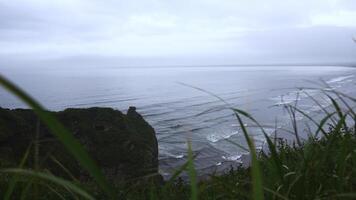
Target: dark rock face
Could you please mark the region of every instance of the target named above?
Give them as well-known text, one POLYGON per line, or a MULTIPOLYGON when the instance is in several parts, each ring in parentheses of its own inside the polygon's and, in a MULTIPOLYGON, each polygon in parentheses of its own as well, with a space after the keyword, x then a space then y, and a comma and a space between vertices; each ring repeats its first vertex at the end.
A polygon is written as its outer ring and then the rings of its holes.
MULTIPOLYGON (((158 146, 154 129, 136 111, 135 107, 130 107, 126 115, 123 114, 119 111, 108 108, 67 109, 62 112, 52 112, 66 128, 67 127, 84 146, 92 157, 98 164, 109 179, 115 182, 127 181, 133 178, 145 176, 158 175, 158 146)), ((30 144, 34 144, 37 134, 39 139, 39 162, 41 167, 46 168, 54 173, 65 176, 69 175, 53 160, 57 160, 63 165, 73 174, 78 178, 82 180, 88 177, 71 155, 65 150, 62 144, 56 140, 43 124, 41 124, 36 116, 31 110, 25 109, 18 109, 12 110, 0 108, 0 167, 18 164, 30 144)), ((32 149, 27 164, 29 167, 33 166, 34 155, 32 149)))

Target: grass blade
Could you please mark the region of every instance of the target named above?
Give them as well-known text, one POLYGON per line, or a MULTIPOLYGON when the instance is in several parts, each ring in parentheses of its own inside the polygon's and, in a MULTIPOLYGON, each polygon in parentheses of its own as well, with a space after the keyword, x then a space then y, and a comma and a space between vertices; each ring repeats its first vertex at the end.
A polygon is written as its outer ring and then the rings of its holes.
POLYGON ((336 112, 332 112, 334 113, 330 113, 321 120, 318 126, 318 128, 315 134, 315 137, 317 137, 319 132, 320 132, 322 128, 328 120, 329 119, 331 119, 332 115, 336 114, 336 112))
MULTIPOLYGON (((166 183, 163 188, 163 191, 166 191, 169 186, 173 184, 176 179, 181 173, 187 169, 189 164, 189 160, 187 160, 183 165, 178 168, 180 169, 175 170, 174 174, 171 177, 166 183)), ((194 155, 193 157, 193 161, 195 159, 197 155, 194 155)))
MULTIPOLYGON (((12 194, 18 179, 18 177, 19 176, 15 175, 14 176, 11 180, 9 184, 8 188, 4 196, 4 200, 9 200, 12 194)), ((28 147, 21 161, 20 160, 19 168, 22 168, 24 165, 28 157, 32 144, 32 142, 28 147)))
POLYGON ((198 189, 196 177, 196 171, 194 165, 194 160, 193 153, 190 140, 189 142, 188 140, 188 172, 190 181, 191 193, 191 200, 198 200, 198 189))
MULTIPOLYGON (((301 110, 296 107, 294 107, 295 110, 300 113, 307 118, 312 122, 318 127, 318 131, 316 132, 320 131, 324 134, 322 135, 326 135, 327 134, 323 128, 323 126, 320 126, 320 123, 318 123, 311 117, 306 113, 305 112, 301 110)), ((329 116, 329 117, 325 119, 329 119, 332 115, 327 115, 329 116)))
POLYGON ((70 182, 59 177, 57 177, 53 175, 41 172, 38 172, 30 170, 14 168, 15 169, 6 169, 0 170, 3 173, 11 173, 25 176, 34 177, 44 180, 49 181, 56 184, 72 190, 72 191, 85 198, 85 199, 94 200, 94 198, 85 191, 76 185, 70 182))
POLYGON ((79 183, 80 181, 76 178, 75 177, 63 164, 54 157, 52 156, 50 156, 51 160, 55 163, 69 176, 74 182, 79 183))
POLYGON ((97 165, 90 157, 83 147, 67 129, 57 120, 55 118, 52 114, 48 112, 37 102, 27 94, 15 85, 5 78, 0 75, 0 83, 3 87, 16 96, 33 109, 36 114, 48 127, 52 134, 56 136, 57 138, 76 159, 80 163, 82 167, 86 169, 95 180, 102 189, 113 199, 115 199, 115 194, 97 165))
POLYGON ((279 197, 279 198, 284 200, 288 200, 288 198, 280 194, 279 193, 272 190, 266 187, 264 187, 264 190, 274 195, 275 196, 279 197))
POLYGON ((33 179, 35 178, 31 178, 28 182, 27 180, 27 183, 24 189, 21 191, 21 195, 20 200, 22 200, 26 199, 27 195, 28 197, 27 193, 30 189, 32 184, 33 184, 33 179))
MULTIPOLYGON (((341 109, 339 105, 334 98, 333 99, 330 95, 326 94, 331 101, 336 111, 339 116, 340 120, 343 118, 343 114, 341 109)), ((343 124, 346 129, 347 126, 345 121, 344 119, 344 123, 343 124)))
POLYGON ((241 145, 231 140, 227 139, 225 140, 236 146, 240 148, 245 151, 249 152, 249 149, 248 149, 241 145))
MULTIPOLYGON (((274 161, 274 165, 277 170, 279 176, 281 181, 283 182, 284 178, 283 177, 283 172, 282 163, 279 158, 278 156, 277 149, 275 145, 270 138, 258 121, 253 118, 250 114, 242 110, 234 108, 232 108, 233 111, 246 117, 254 122, 261 130, 265 137, 269 148, 271 152, 272 160, 274 161)), ((240 123, 241 127, 245 125, 240 123)))
MULTIPOLYGON (((326 115, 330 115, 330 114, 327 110, 323 105, 320 105, 322 104, 307 92, 304 91, 304 95, 305 93, 308 97, 310 99, 323 111, 326 115)), ((336 124, 336 119, 335 119, 332 117, 330 118, 334 125, 336 124)), ((318 90, 320 90, 319 88, 318 90)))
POLYGON ((264 199, 263 192, 262 177, 259 165, 255 148, 254 143, 248 135, 248 133, 241 118, 238 113, 239 112, 235 112, 235 116, 237 117, 238 121, 240 124, 246 140, 248 144, 250 151, 252 163, 251 165, 252 169, 252 173, 253 193, 253 199, 258 200, 262 200, 264 199))
POLYGON ((60 199, 65 200, 66 200, 60 193, 50 186, 48 184, 47 186, 49 189, 50 190, 60 198, 60 199))

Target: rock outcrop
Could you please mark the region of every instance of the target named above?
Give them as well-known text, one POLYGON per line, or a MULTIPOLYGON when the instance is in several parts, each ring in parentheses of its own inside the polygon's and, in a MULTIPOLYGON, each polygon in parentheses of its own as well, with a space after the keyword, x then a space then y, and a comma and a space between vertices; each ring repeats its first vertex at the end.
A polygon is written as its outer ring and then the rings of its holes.
MULTIPOLYGON (((116 182, 125 181, 145 176, 158 176, 158 146, 154 129, 136 111, 135 107, 130 107, 126 115, 117 110, 106 108, 68 109, 58 112, 52 112, 66 128, 73 133, 76 138, 82 143, 92 157, 110 180, 116 182)), ((57 163, 59 162, 77 178, 81 180, 87 179, 88 175, 82 169, 71 155, 65 150, 63 146, 48 130, 45 125, 40 122, 32 110, 26 109, 15 109, 13 110, 0 108, 0 167, 4 167, 17 165, 25 153, 27 148, 31 145, 31 152, 26 165, 33 168, 36 157, 41 168, 45 168, 56 174, 68 177, 68 173, 57 163), (34 148, 36 141, 38 141, 39 153, 36 155, 34 148)))

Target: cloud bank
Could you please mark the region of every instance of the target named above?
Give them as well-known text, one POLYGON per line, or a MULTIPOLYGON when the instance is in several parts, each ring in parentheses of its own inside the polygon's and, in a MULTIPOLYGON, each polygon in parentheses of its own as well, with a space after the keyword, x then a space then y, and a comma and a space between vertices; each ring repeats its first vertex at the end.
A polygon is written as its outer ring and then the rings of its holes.
POLYGON ((144 1, 134 0, 127 1, 69 0, 32 0, 22 1, 18 0, 6 1, 0 0, 0 58, 8 62, 26 60, 69 60, 73 62, 93 58, 100 60, 107 59, 114 64, 123 65, 146 63, 149 61, 153 64, 166 60, 164 63, 175 63, 179 60, 184 60, 188 63, 217 64, 247 63, 258 59, 258 63, 269 62, 326 61, 335 62, 341 61, 356 62, 356 45, 351 38, 356 36, 356 2, 351 0, 271 0, 267 1, 253 0, 248 1, 240 0, 197 0, 193 1, 185 0, 148 0, 144 1))

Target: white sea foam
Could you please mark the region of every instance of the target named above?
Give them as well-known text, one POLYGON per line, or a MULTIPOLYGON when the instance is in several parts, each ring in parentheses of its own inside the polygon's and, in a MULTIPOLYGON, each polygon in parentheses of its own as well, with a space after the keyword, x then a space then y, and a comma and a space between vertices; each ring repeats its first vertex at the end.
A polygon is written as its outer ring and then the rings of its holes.
POLYGON ((242 156, 241 154, 238 154, 236 155, 222 156, 222 159, 229 161, 242 161, 240 160, 242 156))
POLYGON ((222 140, 227 139, 234 135, 238 134, 238 131, 234 131, 232 132, 221 132, 217 134, 211 134, 206 137, 207 140, 214 143, 219 141, 222 140))
POLYGON ((184 155, 183 154, 179 154, 177 155, 172 155, 176 158, 179 159, 184 157, 184 155))
POLYGON ((179 159, 184 158, 184 154, 182 153, 171 153, 172 149, 169 149, 161 145, 160 147, 159 145, 159 151, 161 156, 174 158, 179 159))
POLYGON ((166 153, 163 154, 167 156, 169 157, 172 157, 178 159, 184 158, 184 154, 174 154, 166 152, 166 153))
POLYGON ((354 75, 349 75, 345 76, 342 76, 330 79, 330 80, 326 82, 328 83, 334 83, 341 82, 354 77, 354 75))

